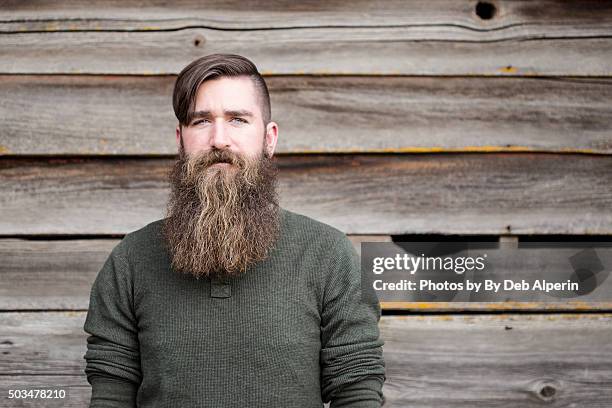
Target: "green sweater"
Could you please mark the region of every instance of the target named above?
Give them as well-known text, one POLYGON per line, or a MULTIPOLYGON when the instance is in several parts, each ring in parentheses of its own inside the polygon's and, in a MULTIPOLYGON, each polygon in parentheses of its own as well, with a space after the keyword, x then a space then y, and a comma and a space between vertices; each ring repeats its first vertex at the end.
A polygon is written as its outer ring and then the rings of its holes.
POLYGON ((160 219, 128 234, 113 249, 97 276, 91 290, 90 303, 84 329, 88 334, 85 372, 92 387, 91 407, 167 407, 176 408, 203 407, 322 407, 323 402, 331 402, 331 407, 381 407, 385 368, 379 331, 380 305, 370 292, 362 299, 359 259, 350 241, 341 231, 307 217, 282 209, 281 234, 268 259, 253 266, 242 276, 225 283, 178 274, 171 269, 169 255, 163 246, 160 219))

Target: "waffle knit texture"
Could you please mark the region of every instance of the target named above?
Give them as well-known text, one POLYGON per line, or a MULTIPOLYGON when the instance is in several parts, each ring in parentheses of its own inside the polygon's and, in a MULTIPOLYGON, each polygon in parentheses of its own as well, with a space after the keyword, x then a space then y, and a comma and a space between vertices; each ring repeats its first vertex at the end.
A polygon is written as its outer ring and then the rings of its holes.
POLYGON ((161 232, 162 219, 128 234, 114 247, 94 281, 84 329, 88 334, 85 372, 92 387, 91 407, 241 407, 322 407, 324 402, 331 402, 330 407, 380 407, 385 373, 382 349, 384 342, 379 336, 380 307, 374 292, 361 297, 360 261, 350 241, 341 231, 305 216, 281 208, 281 234, 267 259, 254 265, 243 275, 225 282, 179 274, 171 268, 169 255, 163 244, 161 232))

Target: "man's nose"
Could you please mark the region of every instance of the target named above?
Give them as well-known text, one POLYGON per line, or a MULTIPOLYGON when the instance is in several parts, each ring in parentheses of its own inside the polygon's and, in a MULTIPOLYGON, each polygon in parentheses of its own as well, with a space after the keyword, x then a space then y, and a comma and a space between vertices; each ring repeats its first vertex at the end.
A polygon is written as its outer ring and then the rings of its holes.
POLYGON ((219 121, 214 124, 211 137, 211 146, 220 149, 230 148, 230 140, 226 126, 224 121, 219 121))

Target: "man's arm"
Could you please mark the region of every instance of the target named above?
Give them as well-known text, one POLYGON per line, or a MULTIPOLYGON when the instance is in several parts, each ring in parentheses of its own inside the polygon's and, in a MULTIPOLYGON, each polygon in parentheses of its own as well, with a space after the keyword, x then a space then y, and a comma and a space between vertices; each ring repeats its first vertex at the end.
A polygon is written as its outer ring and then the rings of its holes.
POLYGON ((127 258, 121 252, 122 247, 120 243, 111 253, 97 276, 91 290, 89 308, 83 330, 91 335, 87 338, 86 365, 85 372, 92 387, 92 393, 90 407, 113 407, 120 408, 135 407, 138 388, 142 378, 140 367, 140 359, 137 326, 133 308, 133 286, 127 258))
POLYGON ((383 340, 379 336, 378 324, 381 312, 376 293, 369 293, 365 300, 361 297, 361 281, 360 260, 349 239, 343 236, 337 242, 329 260, 329 268, 323 296, 321 327, 321 385, 323 402, 331 401, 330 408, 350 407, 361 408, 380 407, 383 401, 382 388, 385 378, 385 364, 382 353, 383 340))

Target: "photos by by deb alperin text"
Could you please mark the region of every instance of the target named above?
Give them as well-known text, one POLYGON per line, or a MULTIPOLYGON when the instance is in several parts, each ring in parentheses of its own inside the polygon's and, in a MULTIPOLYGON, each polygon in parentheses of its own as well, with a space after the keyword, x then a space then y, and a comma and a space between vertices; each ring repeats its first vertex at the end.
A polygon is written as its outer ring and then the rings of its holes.
MULTIPOLYGON (((540 279, 530 282, 524 280, 516 281, 509 279, 505 279, 499 282, 489 279, 478 281, 468 279, 462 282, 444 281, 435 281, 427 279, 421 279, 417 282, 405 279, 392 282, 386 282, 381 279, 374 279, 372 285, 376 291, 461 291, 465 290, 475 292, 485 291, 495 293, 502 291, 541 291, 545 292, 562 291, 579 291, 579 284, 568 279, 563 282, 552 282, 540 279)), ((405 253, 389 257, 373 257, 372 262, 372 273, 380 275, 389 270, 404 271, 413 276, 417 271, 444 272, 453 272, 460 276, 467 271, 481 271, 485 269, 487 254, 485 253, 478 256, 453 257, 427 256, 423 254, 419 256, 412 256, 405 253)))

